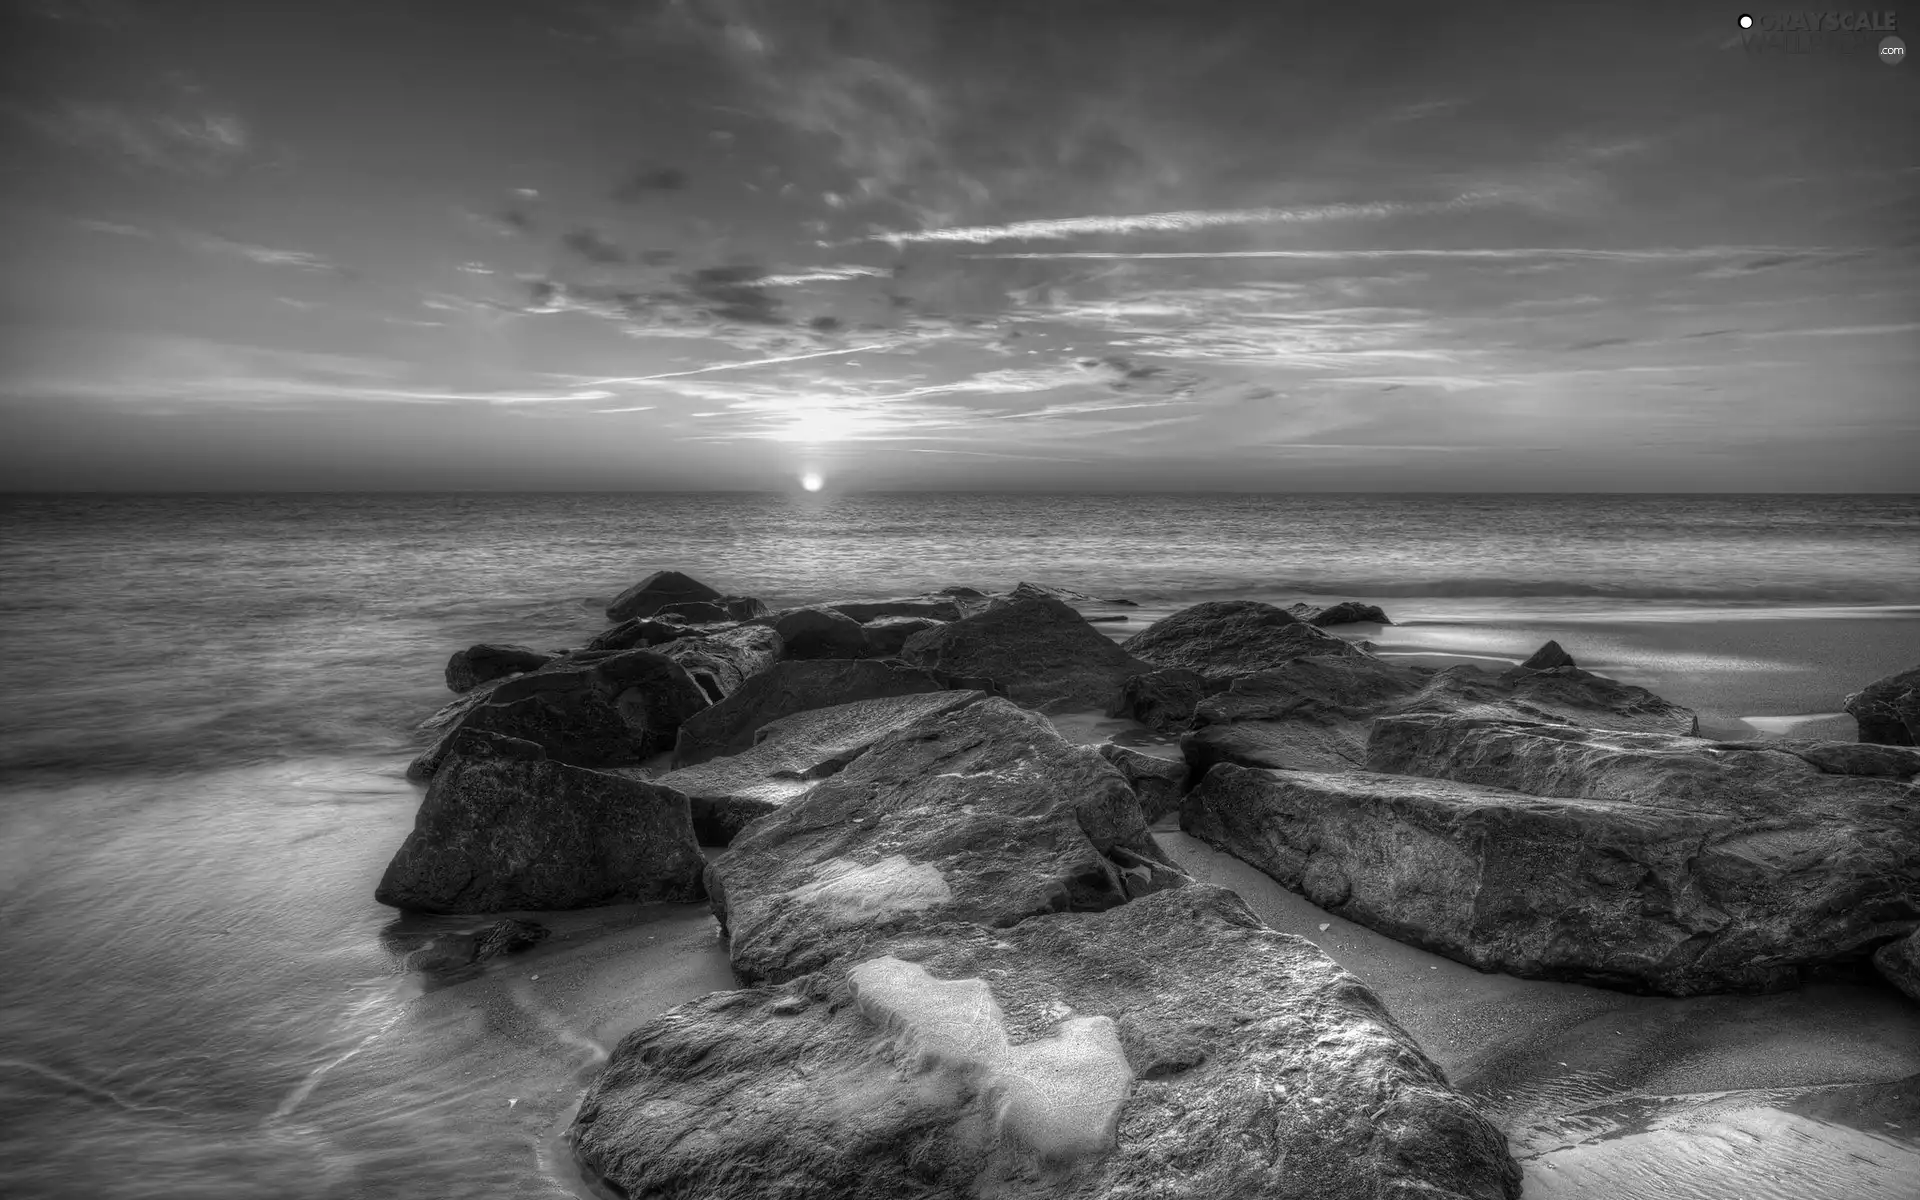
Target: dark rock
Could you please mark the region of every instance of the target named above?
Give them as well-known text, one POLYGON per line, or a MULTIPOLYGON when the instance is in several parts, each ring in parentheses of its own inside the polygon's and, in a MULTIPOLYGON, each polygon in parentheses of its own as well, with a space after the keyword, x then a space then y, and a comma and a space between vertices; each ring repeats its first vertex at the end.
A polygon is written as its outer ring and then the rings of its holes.
POLYGON ((1572 656, 1561 647, 1557 641, 1549 640, 1538 649, 1520 665, 1523 670, 1550 670, 1558 668, 1572 668, 1578 666, 1572 656))
POLYGON ((1388 625, 1394 624, 1379 606, 1352 601, 1345 601, 1320 609, 1313 609, 1308 606, 1297 606, 1294 610, 1305 620, 1318 627, 1365 623, 1388 625), (1306 607, 1306 612, 1299 611, 1306 607))
POLYGON ((612 627, 593 638, 585 648, 590 652, 614 651, 649 647, 691 636, 701 636, 703 632, 689 625, 649 618, 632 618, 612 627))
POLYGON ((1162 733, 1184 730, 1189 724, 1200 701, 1227 688, 1229 679, 1210 679, 1196 671, 1186 668, 1165 668, 1127 677, 1105 711, 1108 716, 1131 718, 1162 733))
POLYGON ((1826 774, 1911 779, 1920 773, 1920 748, 1900 747, 1874 743, 1794 740, 1787 738, 1710 743, 1710 749, 1744 751, 1760 749, 1776 750, 1795 755, 1826 774))
POLYGON ((375 893, 378 902, 411 911, 457 913, 578 908, 623 902, 692 900, 700 898, 704 861, 694 838, 686 796, 671 789, 552 761, 534 742, 465 730, 429 787, 412 831, 390 863, 375 893))
POLYGON ((522 646, 495 644, 477 644, 451 655, 445 670, 446 684, 452 692, 465 693, 481 683, 534 670, 552 661, 555 656, 522 646))
POLYGON ((877 943, 863 961, 784 986, 711 994, 656 1017, 622 1040, 583 1100, 570 1135, 584 1168, 619 1194, 637 1197, 778 1197, 782 1200, 879 1200, 966 1196, 1263 1200, 1273 1197, 1514 1200, 1522 1183, 1503 1136, 1461 1097, 1368 988, 1303 939, 1269 931, 1231 891, 1199 885, 1162 892, 1104 912, 1047 915, 1003 929, 954 924, 877 943))
POLYGON ((732 620, 747 621, 764 615, 769 611, 767 605, 757 598, 727 596, 717 602, 727 613, 732 620))
POLYGON ((1909 723, 1915 715, 1916 701, 1913 694, 1920 689, 1920 665, 1910 670, 1883 677, 1861 691, 1847 696, 1844 705, 1845 711, 1855 718, 1860 742, 1902 746, 1916 745, 1917 738, 1909 723))
POLYGON ((859 622, 839 612, 822 608, 797 608, 769 614, 755 619, 776 631, 784 642, 786 659, 860 659, 872 656, 873 650, 867 632, 859 622))
POLYGON ((1885 979, 1910 998, 1920 1003, 1920 929, 1913 934, 1887 943, 1879 947, 1873 955, 1874 966, 1885 979))
POLYGON ((1168 616, 1121 644, 1127 653, 1161 667, 1184 667, 1211 677, 1234 676, 1271 668, 1297 657, 1320 654, 1365 654, 1340 638, 1327 634, 1283 609, 1257 601, 1207 601, 1168 616))
POLYGON ((652 615, 662 620, 680 622, 693 625, 707 625, 734 620, 732 614, 718 603, 703 601, 683 601, 659 607, 652 615))
POLYGON ((916 617, 942 621, 958 620, 961 614, 958 598, 965 592, 968 598, 979 595, 971 589, 955 589, 949 594, 867 601, 842 602, 822 606, 864 623, 884 617, 916 617))
POLYGON ((869 699, 941 691, 945 685, 930 672, 887 660, 823 660, 784 661, 751 678, 720 702, 693 715, 681 725, 674 751, 674 766, 684 768, 722 755, 744 751, 754 745, 756 732, 769 723, 794 713, 869 699))
POLYGON ((716 601, 723 598, 718 591, 677 571, 657 571, 622 592, 606 609, 607 619, 618 622, 637 617, 650 616, 667 606, 688 601, 716 601))
POLYGON ((1097 747, 1098 753, 1117 768, 1132 788, 1141 806, 1143 818, 1150 825, 1179 806, 1188 781, 1188 769, 1185 761, 1160 757, 1112 743, 1106 743, 1097 747))
POLYGON ((1002 929, 1041 912, 1098 910, 1184 880, 1152 842, 1133 791, 1119 771, 1092 750, 1070 744, 1043 718, 993 697, 919 719, 883 738, 839 773, 745 829, 707 872, 715 910, 728 930, 735 973, 746 982, 786 980, 843 959, 876 937, 933 920, 960 920, 1002 929))
POLYGON ((912 636, 900 656, 909 663, 965 676, 983 676, 1003 684, 1010 696, 1024 706, 1049 711, 1070 708, 1104 708, 1127 677, 1153 669, 1092 628, 1075 610, 1057 599, 1031 599, 998 603, 977 614, 912 636))
POLYGON ((864 623, 864 627, 873 657, 891 657, 899 654, 910 637, 917 633, 938 627, 944 623, 927 618, 903 617, 885 617, 864 623))
POLYGON ((1182 826, 1292 886, 1306 888, 1313 858, 1326 857, 1350 891, 1331 907, 1355 920, 1486 969, 1679 995, 1793 986, 1813 972, 1858 970, 1871 947, 1920 923, 1920 828, 1910 786, 1880 776, 1828 775, 1795 754, 1767 748, 1727 749, 1701 739, 1468 717, 1415 714, 1376 719, 1365 773, 1272 772, 1217 765, 1182 804, 1182 826))
POLYGON ((1130 621, 1130 617, 1123 615, 1098 615, 1084 617, 1088 622, 1093 624, 1104 623, 1125 623, 1130 621))
POLYGON ((409 767, 409 778, 430 778, 462 729, 482 730, 533 741, 555 760, 590 767, 631 765, 672 748, 682 723, 771 663, 778 653, 778 637, 770 630, 749 625, 701 639, 685 639, 656 647, 618 652, 596 662, 553 666, 505 681, 459 715, 409 767))
MULTIPOLYGON (((1137 607, 1137 602, 1122 598, 1104 598, 1068 589, 1021 582, 1003 596, 1007 599, 1014 600, 1051 598, 1072 604, 1083 604, 1137 607)), ((985 598, 976 592, 972 598, 985 598)))
POLYGON ((547 939, 551 933, 546 927, 534 922, 511 918, 504 918, 486 926, 474 934, 474 961, 482 961, 527 949, 547 939))
POLYGON ((1359 656, 1315 656, 1292 660, 1279 667, 1234 679, 1226 691, 1199 702, 1181 746, 1196 779, 1218 762, 1254 767, 1331 771, 1358 769, 1365 764, 1370 727, 1375 717, 1411 712, 1452 713, 1684 735, 1696 731, 1695 714, 1643 690, 1569 667, 1545 671, 1512 670, 1496 675, 1469 664, 1438 671, 1359 656))
POLYGON ((982 692, 930 691, 807 709, 776 719, 758 728, 751 748, 662 774, 654 782, 687 794, 696 833, 702 845, 728 846, 744 826, 813 789, 820 782, 844 769, 885 735, 932 714, 949 711, 982 698, 982 692))

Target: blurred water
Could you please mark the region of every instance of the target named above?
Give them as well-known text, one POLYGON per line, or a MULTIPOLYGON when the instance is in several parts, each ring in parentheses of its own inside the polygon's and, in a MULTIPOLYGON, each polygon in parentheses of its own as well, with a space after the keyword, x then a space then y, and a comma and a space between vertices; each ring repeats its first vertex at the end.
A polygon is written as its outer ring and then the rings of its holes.
POLYGON ((1553 611, 1674 614, 1920 603, 1920 506, 1905 497, 1351 497, 391 495, 383 496, 0 497, 0 990, 0 1195, 117 1197, 563 1195, 579 1190, 554 1142, 586 1072, 626 1028, 670 1003, 728 984, 723 953, 703 910, 611 910, 556 919, 563 936, 466 984, 432 992, 404 973, 380 936, 395 916, 370 898, 379 872, 409 825, 419 792, 400 777, 414 723, 448 698, 439 674, 449 651, 481 639, 573 646, 603 626, 604 599, 650 570, 671 566, 775 604, 908 592, 957 582, 994 589, 1027 579, 1142 600, 1144 617, 1205 596, 1394 598, 1415 619, 1491 613, 1522 623, 1553 611))

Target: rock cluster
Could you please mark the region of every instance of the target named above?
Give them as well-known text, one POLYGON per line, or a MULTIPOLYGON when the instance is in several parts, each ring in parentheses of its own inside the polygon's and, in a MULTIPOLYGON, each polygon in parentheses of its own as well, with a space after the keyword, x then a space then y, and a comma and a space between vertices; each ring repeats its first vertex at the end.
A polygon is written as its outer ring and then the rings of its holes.
MULTIPOLYGON (((1520 1176, 1501 1135, 1466 1103, 1367 989, 1305 941, 1267 930, 1234 894, 1191 881, 1161 851, 1147 828, 1167 816, 1334 913, 1487 970, 1672 994, 1781 988, 1823 974, 1873 970, 1920 999, 1920 750, 1910 749, 1917 671, 1880 681, 1850 700, 1861 742, 1710 742, 1687 709, 1581 668, 1552 641, 1511 671, 1398 664, 1324 627, 1390 623, 1379 608, 1349 601, 1324 610, 1231 600, 1195 604, 1118 643, 1096 627, 1132 602, 1025 583, 999 596, 956 587, 918 596, 776 609, 663 570, 609 603, 610 627, 577 652, 476 645, 447 663, 456 700, 423 725, 433 740, 409 770, 429 784, 417 820, 376 891, 382 903, 433 914, 499 913, 642 901, 708 902, 742 986, 663 1013, 624 1038, 583 1102, 570 1135, 583 1165, 617 1195, 939 1196, 1518 1196, 1520 1176), (1178 761, 1119 745, 1075 746, 1043 714, 1092 710, 1179 735, 1178 761)), ((448 979, 539 936, 538 927, 508 921, 413 948, 413 966, 448 979)))

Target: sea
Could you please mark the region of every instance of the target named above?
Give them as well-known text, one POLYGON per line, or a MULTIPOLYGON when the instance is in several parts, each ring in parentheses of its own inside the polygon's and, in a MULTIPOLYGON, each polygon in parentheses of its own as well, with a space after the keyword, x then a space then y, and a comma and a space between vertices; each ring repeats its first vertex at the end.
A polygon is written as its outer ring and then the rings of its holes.
MULTIPOLYGON (((441 675, 450 652, 478 641, 576 647, 604 626, 606 600, 650 571, 670 567, 773 606, 903 594, 957 583, 994 591, 1027 581, 1135 601, 1132 622, 1100 627, 1117 638, 1199 599, 1364 600, 1385 606, 1396 624, 1363 630, 1381 651, 1434 660, 1514 661, 1552 635, 1584 662, 1701 708, 1726 737, 1803 730, 1844 737, 1843 692, 1920 661, 1920 496, 1660 495, 458 494, 12 495, 0 499, 0 1196, 14 1197, 255 1197, 588 1196, 561 1138, 580 1090, 620 1035, 666 1006, 731 984, 716 926, 697 905, 550 915, 554 943, 447 986, 404 970, 402 934, 460 924, 395 914, 372 900, 379 873, 409 827, 421 792, 402 777, 421 720, 450 699, 441 675)), ((1920 1065, 1920 1024, 1855 996, 1882 1020, 1893 1048, 1831 1083, 1920 1065)), ((1879 1195, 1844 1172, 1781 1195, 1879 1195)), ((1577 1138, 1551 1153, 1579 1154, 1580 1179, 1606 1179, 1606 1153, 1577 1138)))

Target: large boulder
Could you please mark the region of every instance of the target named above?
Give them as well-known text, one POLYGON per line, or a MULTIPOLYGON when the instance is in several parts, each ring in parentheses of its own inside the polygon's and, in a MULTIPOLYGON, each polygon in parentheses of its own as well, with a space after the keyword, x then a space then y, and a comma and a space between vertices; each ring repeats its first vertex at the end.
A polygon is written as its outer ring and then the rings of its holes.
POLYGON ((1161 757, 1109 742, 1097 747, 1098 753, 1117 768, 1133 789, 1141 807, 1143 819, 1151 824, 1178 808, 1190 777, 1185 761, 1161 757))
POLYGON ((1121 643, 1126 652, 1159 667, 1184 667, 1210 677, 1235 676, 1274 667, 1299 656, 1322 654, 1364 655, 1364 651, 1307 623, 1285 609, 1257 601, 1207 601, 1176 612, 1121 643))
POLYGON ((1912 723, 1920 706, 1920 665, 1910 670, 1887 676, 1846 697, 1844 710, 1855 718, 1860 742, 1904 746, 1917 745, 1917 738, 1912 723))
POLYGON ((796 712, 771 721, 754 731, 752 747, 725 757, 717 757, 658 776, 655 782, 688 795, 695 829, 702 845, 729 845, 744 826, 813 789, 818 783, 844 769, 885 735, 924 717, 958 708, 983 697, 983 693, 939 690, 869 699, 796 712))
POLYGON ((928 671, 891 661, 821 659, 780 662, 751 678, 719 702, 688 718, 680 727, 674 751, 674 766, 684 767, 751 748, 761 727, 790 714, 863 700, 944 690, 945 684, 928 671))
POLYGON ((1125 679, 1152 669, 1093 628, 1070 606, 1053 598, 996 602, 972 616, 912 636, 902 648, 903 661, 960 676, 989 678, 1004 685, 1009 695, 1022 705, 1044 711, 1078 708, 1105 709, 1125 679))
POLYGON ((456 693, 464 693, 485 682, 534 670, 552 661, 557 656, 522 646, 483 643, 458 651, 451 656, 445 669, 445 681, 448 689, 456 693))
POLYGON ((932 919, 961 920, 1002 929, 1041 912, 1101 909, 1184 880, 1152 842, 1133 791, 1119 771, 1092 750, 1068 743, 1046 719, 998 698, 984 698, 919 719, 881 739, 845 769, 745 829, 708 871, 713 904, 729 933, 734 971, 746 982, 783 981, 841 960, 873 938, 932 919))
POLYGON ((1202 699, 1227 689, 1230 680, 1226 678, 1209 678, 1192 669, 1177 667, 1150 671, 1126 678, 1106 708, 1106 716, 1129 718, 1163 733, 1187 729, 1197 708, 1202 699))
POLYGON ((1907 936, 1888 942, 1877 949, 1873 956, 1873 963, 1883 977, 1911 999, 1920 1002, 1920 930, 1907 936))
POLYGON ((388 866, 375 894, 381 904, 434 914, 582 908, 625 902, 697 900, 702 894, 703 859, 693 832, 687 798, 672 789, 553 761, 533 742, 472 730, 462 732, 429 787, 412 830, 388 866))
POLYGON ((1684 735, 1696 732, 1695 714, 1641 689, 1570 667, 1539 671, 1516 669, 1495 674, 1470 664, 1441 670, 1397 664, 1362 655, 1299 657, 1273 669, 1235 678, 1227 689, 1198 703, 1181 745, 1196 778, 1220 761, 1244 766, 1326 771, 1357 769, 1365 763, 1370 728, 1375 717, 1405 713, 1452 713, 1684 735))
POLYGON ((718 601, 724 598, 719 591, 678 571, 664 570, 653 573, 625 590, 607 606, 606 613, 609 620, 619 622, 632 618, 650 616, 663 608, 680 603, 700 601, 718 601))
POLYGON ((917 633, 940 626, 943 622, 921 617, 882 617, 867 622, 863 625, 873 657, 894 657, 901 652, 907 640, 917 633))
POLYGON ((1159 893, 1104 912, 1048 915, 1003 928, 944 924, 877 942, 858 959, 784 986, 711 994, 656 1017, 623 1039, 583 1100, 569 1135, 584 1169, 620 1195, 850 1200, 969 1196, 1261 1200, 1271 1197, 1514 1200, 1522 1183, 1503 1136, 1460 1096, 1368 988, 1304 940, 1267 929, 1231 891, 1198 885, 1159 893))
POLYGON ((761 627, 742 627, 705 638, 681 640, 655 647, 562 661, 503 682, 444 727, 437 740, 408 767, 409 778, 430 779, 462 730, 483 730, 536 742, 555 760, 587 767, 628 766, 673 748, 681 724, 773 661, 779 653, 778 635, 761 627))
POLYGON ((732 614, 719 603, 698 600, 694 601, 681 601, 659 607, 652 615, 660 619, 694 625, 707 625, 734 621, 732 614))
POLYGON ((1214 767, 1182 804, 1182 827, 1246 860, 1334 912, 1486 969, 1679 995, 1788 987, 1824 970, 1856 971, 1877 944, 1920 925, 1920 827, 1909 782, 1888 776, 1831 774, 1799 754, 1767 746, 1472 717, 1405 714, 1376 720, 1365 772, 1341 774, 1214 767))
POLYGON ((831 609, 804 607, 772 613, 756 618, 756 622, 774 629, 782 639, 787 659, 863 659, 872 655, 873 649, 866 630, 859 622, 831 609))

